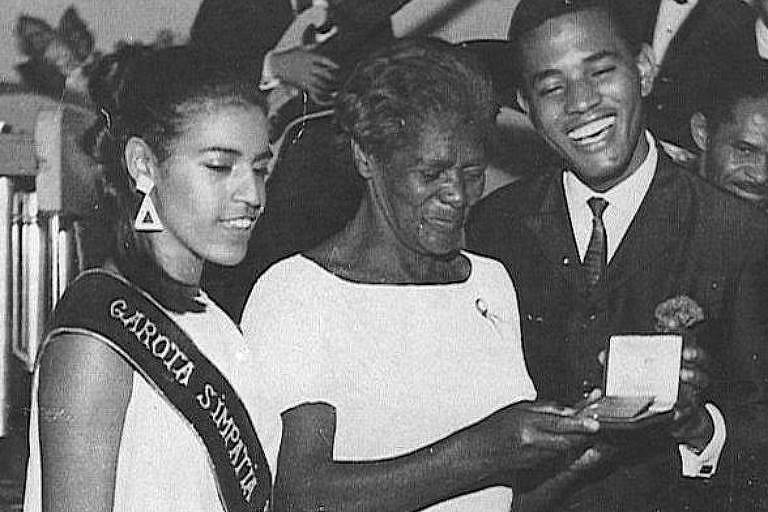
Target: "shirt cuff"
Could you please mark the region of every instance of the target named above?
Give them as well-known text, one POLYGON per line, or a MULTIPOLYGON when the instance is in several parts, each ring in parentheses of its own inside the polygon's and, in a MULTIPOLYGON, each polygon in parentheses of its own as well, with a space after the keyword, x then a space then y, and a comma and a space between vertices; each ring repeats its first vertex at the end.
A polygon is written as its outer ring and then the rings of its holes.
POLYGON ((271 64, 271 58, 273 54, 273 51, 269 51, 265 56, 263 63, 261 77, 259 84, 259 89, 262 91, 269 91, 279 86, 281 82, 279 78, 274 75, 271 64))
POLYGON ((716 472, 720 456, 726 440, 726 428, 725 421, 721 413, 715 405, 708 403, 704 405, 713 420, 714 432, 711 440, 701 453, 697 454, 693 449, 686 445, 682 444, 678 446, 682 463, 682 475, 686 477, 703 478, 711 478, 716 472))
POLYGON ((759 56, 764 59, 768 59, 768 28, 762 18, 758 17, 755 24, 755 30, 756 40, 759 56))

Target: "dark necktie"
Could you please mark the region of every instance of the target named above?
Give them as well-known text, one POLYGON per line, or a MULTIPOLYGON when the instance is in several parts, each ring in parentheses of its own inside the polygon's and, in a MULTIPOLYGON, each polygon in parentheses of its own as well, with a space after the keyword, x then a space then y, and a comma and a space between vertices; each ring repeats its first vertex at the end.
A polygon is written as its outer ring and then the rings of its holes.
POLYGON ((604 210, 608 205, 608 201, 599 197, 593 197, 586 201, 593 214, 592 228, 592 232, 588 247, 584 259, 583 266, 585 270, 589 287, 593 287, 604 275, 607 262, 607 238, 604 223, 602 217, 604 210))

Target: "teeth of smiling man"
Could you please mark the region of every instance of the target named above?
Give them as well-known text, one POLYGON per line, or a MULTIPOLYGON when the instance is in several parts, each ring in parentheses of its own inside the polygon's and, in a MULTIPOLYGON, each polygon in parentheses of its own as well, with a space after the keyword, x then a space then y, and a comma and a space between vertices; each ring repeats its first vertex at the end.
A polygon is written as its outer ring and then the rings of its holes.
POLYGON ((567 135, 572 140, 580 143, 587 144, 593 142, 601 136, 607 130, 615 124, 615 116, 612 115, 607 117, 601 118, 590 122, 584 125, 569 131, 567 135))
POLYGON ((242 218, 231 219, 224 221, 224 224, 230 227, 240 229, 246 229, 250 228, 254 221, 253 219, 244 217, 240 217, 242 218))

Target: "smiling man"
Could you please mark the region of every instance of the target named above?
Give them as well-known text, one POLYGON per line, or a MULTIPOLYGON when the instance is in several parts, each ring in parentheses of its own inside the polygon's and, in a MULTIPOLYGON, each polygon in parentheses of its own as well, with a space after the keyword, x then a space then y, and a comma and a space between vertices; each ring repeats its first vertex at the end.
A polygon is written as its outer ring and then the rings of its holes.
POLYGON ((727 498, 742 500, 733 510, 755 510, 767 505, 765 489, 747 493, 749 464, 768 442, 754 433, 766 431, 766 368, 762 351, 768 332, 768 222, 758 211, 674 164, 657 146, 656 138, 644 127, 642 105, 653 86, 653 53, 648 46, 633 40, 615 3, 597 0, 521 0, 510 26, 511 51, 520 79, 518 97, 540 135, 562 156, 564 165, 531 173, 533 177, 499 189, 472 210, 467 233, 469 248, 503 260, 518 289, 526 361, 539 396, 574 403, 603 381, 598 355, 612 334, 655 331, 655 307, 672 297, 687 296, 703 308, 705 320, 694 329, 697 344, 687 346, 675 421, 666 428, 607 440, 594 464, 545 487, 550 494, 519 496, 518 505, 525 511, 525 502, 545 503, 552 509, 595 511, 725 510, 727 498), (713 364, 705 369, 704 353, 713 364))

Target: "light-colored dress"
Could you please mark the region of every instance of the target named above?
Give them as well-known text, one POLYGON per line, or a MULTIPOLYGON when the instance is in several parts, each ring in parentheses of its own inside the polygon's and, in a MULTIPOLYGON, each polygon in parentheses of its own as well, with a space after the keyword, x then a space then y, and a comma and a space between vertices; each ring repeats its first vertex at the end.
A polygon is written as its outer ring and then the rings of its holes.
MULTIPOLYGON (((138 374, 134 371, 131 395, 126 413, 117 466, 114 500, 114 512, 151 512, 207 512, 223 510, 217 491, 214 474, 210 466, 204 446, 190 425, 138 374)), ((248 411, 259 406, 259 399, 252 391, 252 367, 243 338, 230 318, 206 296, 202 297, 208 308, 202 313, 168 314, 195 343, 198 348, 221 372, 238 392, 248 411)), ((38 435, 37 372, 34 377, 30 425, 30 455, 27 476, 24 510, 30 512, 41 510, 41 490, 40 449, 38 435)))
MULTIPOLYGON (((260 438, 271 466, 275 468, 281 433, 280 413, 304 402, 323 401, 335 406, 338 420, 333 456, 337 460, 372 460, 405 454, 439 440, 513 402, 535 398, 535 391, 524 362, 515 289, 505 269, 495 261, 464 252, 472 266, 470 277, 462 283, 434 285, 359 284, 339 278, 303 256, 293 256, 274 265, 257 281, 245 309, 241 326, 260 363, 260 377, 265 387, 263 406, 256 412, 260 438)), ((435 505, 430 511, 458 510, 484 512, 509 511, 512 491, 498 486, 435 505)))

